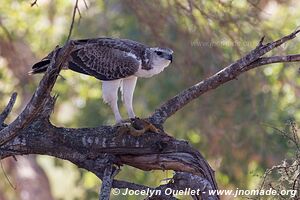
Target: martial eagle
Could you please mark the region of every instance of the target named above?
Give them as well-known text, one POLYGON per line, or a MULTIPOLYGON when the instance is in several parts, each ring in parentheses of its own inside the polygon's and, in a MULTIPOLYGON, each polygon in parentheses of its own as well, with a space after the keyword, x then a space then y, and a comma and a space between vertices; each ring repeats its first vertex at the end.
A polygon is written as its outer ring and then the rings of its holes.
MULTIPOLYGON (((102 95, 104 102, 110 105, 114 114, 117 123, 121 122, 122 118, 119 112, 118 105, 118 90, 121 88, 123 99, 129 118, 136 118, 132 104, 134 91, 138 77, 150 77, 163 71, 172 61, 172 56, 173 52, 170 48, 149 47, 141 43, 127 39, 105 38, 97 38, 93 39, 73 40, 74 47, 63 69, 69 69, 84 74, 92 76, 102 81, 102 95)), ((52 51, 50 54, 37 63, 33 65, 31 73, 33 74, 45 72, 54 53, 52 51)))

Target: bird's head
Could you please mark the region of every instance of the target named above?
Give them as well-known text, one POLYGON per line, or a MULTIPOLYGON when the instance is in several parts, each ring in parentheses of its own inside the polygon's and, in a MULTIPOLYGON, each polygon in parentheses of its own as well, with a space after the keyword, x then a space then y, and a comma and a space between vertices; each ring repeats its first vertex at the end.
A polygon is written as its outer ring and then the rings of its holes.
POLYGON ((153 47, 154 48, 149 48, 150 53, 151 57, 151 65, 156 66, 162 67, 166 67, 172 62, 173 58, 173 51, 171 49, 167 48, 153 47))

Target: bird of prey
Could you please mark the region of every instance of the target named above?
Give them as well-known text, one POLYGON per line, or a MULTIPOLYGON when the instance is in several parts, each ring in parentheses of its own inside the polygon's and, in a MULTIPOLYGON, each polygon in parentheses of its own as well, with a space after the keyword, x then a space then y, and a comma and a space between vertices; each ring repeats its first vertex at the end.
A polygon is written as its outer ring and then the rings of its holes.
MULTIPOLYGON (((92 76, 102 81, 102 96, 105 103, 109 104, 114 114, 115 119, 117 123, 122 122, 122 118, 119 112, 118 105, 118 91, 121 90, 122 94, 122 99, 125 105, 129 118, 136 118, 132 104, 134 91, 138 77, 150 77, 163 71, 172 61, 172 56, 173 52, 170 48, 150 47, 138 42, 126 39, 108 38, 97 38, 93 39, 73 40, 74 47, 63 69, 69 69, 84 74, 92 76)), ((45 72, 54 54, 54 50, 50 54, 37 63, 32 66, 31 74, 33 74, 45 72)))

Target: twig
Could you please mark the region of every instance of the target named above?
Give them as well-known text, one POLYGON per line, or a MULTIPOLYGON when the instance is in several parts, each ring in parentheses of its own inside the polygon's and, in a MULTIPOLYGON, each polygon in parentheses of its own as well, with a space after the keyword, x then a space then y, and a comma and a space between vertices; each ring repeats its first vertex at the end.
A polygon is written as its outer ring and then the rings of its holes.
POLYGON ((86 8, 87 10, 88 8, 88 6, 86 0, 83 0, 84 4, 86 8))
POLYGON ((263 124, 267 127, 271 128, 276 131, 278 132, 289 141, 292 141, 293 142, 295 146, 298 151, 300 150, 299 143, 299 139, 296 131, 297 131, 294 126, 296 125, 290 124, 288 125, 291 126, 292 126, 292 131, 291 135, 288 133, 274 126, 269 125, 267 124, 263 124))
POLYGON ((11 96, 11 97, 8 104, 7 105, 3 111, 0 115, 0 126, 3 123, 10 113, 15 103, 17 97, 17 93, 15 91, 11 96))
POLYGON ((293 182, 293 186, 292 189, 295 190, 296 190, 296 186, 298 182, 299 184, 300 176, 300 172, 295 178, 293 182))
POLYGON ((72 32, 75 20, 76 12, 77 11, 79 12, 80 16, 81 16, 78 6, 78 0, 76 0, 73 11, 71 24, 70 26, 69 33, 67 38, 67 42, 69 41, 72 34, 72 32))
POLYGON ((243 70, 246 71, 247 71, 253 68, 260 67, 258 66, 263 66, 269 64, 278 63, 295 62, 299 62, 300 60, 300 54, 293 54, 295 55, 280 56, 262 57, 258 59, 254 62, 252 63, 243 70))
POLYGON ((31 7, 34 7, 32 6, 37 5, 37 1, 39 0, 35 0, 31 3, 31 7))
POLYGON ((13 185, 6 172, 5 171, 1 160, 0 159, 1 170, 2 170, 5 177, 8 182, 13 189, 16 190, 16 186, 13 185))

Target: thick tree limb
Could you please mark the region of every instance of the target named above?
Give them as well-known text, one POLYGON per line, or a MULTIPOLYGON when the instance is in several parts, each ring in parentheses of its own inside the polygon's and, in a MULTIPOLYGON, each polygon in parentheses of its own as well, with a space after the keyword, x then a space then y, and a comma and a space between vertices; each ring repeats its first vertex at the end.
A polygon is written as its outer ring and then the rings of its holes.
MULTIPOLYGON (((8 126, 0 126, 0 159, 16 155, 33 154, 48 155, 67 160, 82 168, 89 170, 103 180, 101 198, 107 199, 111 187, 144 189, 148 187, 113 179, 112 165, 121 166, 125 164, 144 170, 173 170, 177 172, 173 178, 173 182, 157 187, 164 191, 168 188, 176 189, 191 188, 201 190, 200 194, 193 196, 194 199, 219 199, 219 196, 209 196, 209 191, 218 189, 213 170, 199 152, 191 147, 186 141, 180 141, 164 133, 154 133, 148 132, 138 137, 125 132, 119 126, 102 126, 95 128, 68 128, 56 127, 50 123, 49 117, 54 107, 56 97, 51 97, 50 93, 58 74, 72 48, 72 40, 55 56, 32 98, 22 113, 8 126)), ((289 40, 293 39, 299 31, 295 32, 276 41, 264 45, 261 40, 256 48, 244 57, 210 77, 195 85, 183 91, 160 107, 150 118, 152 122, 161 126, 165 120, 192 100, 204 93, 221 85, 235 78, 240 74, 250 69, 271 63, 299 61, 300 55, 275 56, 271 57, 261 57, 266 53, 289 40)), ((171 195, 167 197, 162 195, 160 199, 174 199, 171 195)))
POLYGON ((265 44, 262 43, 264 38, 262 38, 257 47, 242 58, 231 64, 215 74, 208 78, 196 84, 191 87, 186 89, 178 94, 174 97, 163 104, 160 108, 156 109, 150 118, 154 124, 163 124, 167 118, 168 118, 187 104, 201 95, 209 91, 218 87, 223 84, 232 80, 242 73, 258 66, 272 63, 285 62, 290 62, 299 61, 299 55, 278 56, 272 57, 268 57, 260 58, 265 54, 275 48, 296 37, 300 30, 296 30, 296 31, 276 41, 265 44))
POLYGON ((113 163, 120 165, 127 164, 144 170, 161 169, 170 169, 178 171, 185 171, 197 175, 202 176, 210 182, 212 188, 216 188, 213 172, 207 163, 199 153, 193 149, 184 141, 179 141, 165 134, 147 133, 140 137, 136 137, 125 134, 120 134, 116 128, 110 127, 104 127, 84 129, 74 129, 58 128, 53 126, 45 121, 36 121, 27 129, 23 130, 19 136, 2 146, 0 150, 0 159, 12 155, 33 154, 49 155, 68 160, 81 167, 93 172, 100 177, 104 177, 102 173, 108 164, 102 162, 104 154, 113 154, 119 158, 113 163))

